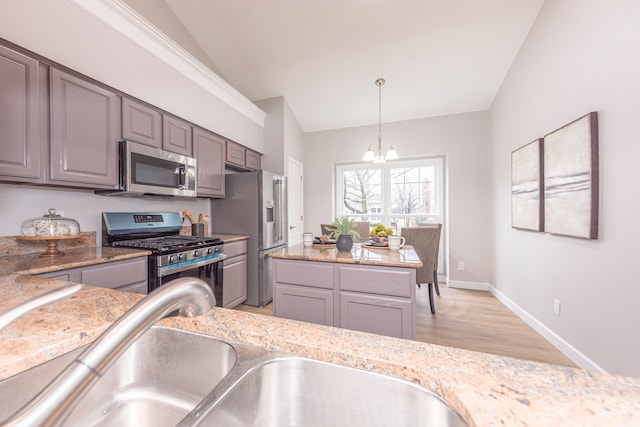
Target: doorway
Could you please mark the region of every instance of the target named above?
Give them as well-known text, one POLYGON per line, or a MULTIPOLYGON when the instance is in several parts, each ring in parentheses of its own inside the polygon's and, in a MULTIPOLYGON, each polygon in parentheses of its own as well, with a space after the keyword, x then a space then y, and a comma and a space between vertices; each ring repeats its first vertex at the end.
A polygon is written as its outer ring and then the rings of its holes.
POLYGON ((292 158, 288 158, 288 220, 289 224, 288 231, 288 243, 290 246, 302 243, 302 234, 304 229, 303 206, 303 164, 292 158))

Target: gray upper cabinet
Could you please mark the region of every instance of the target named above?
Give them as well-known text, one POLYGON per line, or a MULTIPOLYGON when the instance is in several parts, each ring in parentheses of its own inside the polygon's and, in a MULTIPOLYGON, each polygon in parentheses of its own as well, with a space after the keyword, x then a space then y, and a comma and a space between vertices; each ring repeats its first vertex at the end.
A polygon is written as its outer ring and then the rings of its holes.
POLYGON ((226 163, 237 166, 244 167, 245 165, 245 148, 240 145, 230 141, 226 141, 226 163))
POLYGON ((261 168, 261 156, 260 154, 253 151, 247 149, 245 153, 245 165, 247 169, 256 170, 260 170, 261 168))
POLYGON ((198 176, 197 179, 197 194, 201 197, 216 197, 220 198, 225 196, 224 154, 225 146, 225 140, 211 132, 198 128, 194 128, 193 135, 193 154, 197 161, 198 176))
POLYGON ((225 159, 226 165, 234 169, 245 170, 261 170, 261 156, 260 154, 248 149, 237 143, 230 141, 226 141, 226 150, 225 159))
POLYGON ((123 96, 122 101, 122 133, 123 139, 132 141, 158 148, 162 148, 162 113, 158 110, 150 106, 123 96))
POLYGON ((15 181, 38 182, 42 179, 41 156, 42 141, 41 134, 40 98, 41 88, 39 75, 40 71, 38 61, 8 48, 0 46, 0 177, 4 180, 15 181))
POLYGON ((162 133, 162 146, 164 150, 188 156, 192 156, 192 128, 190 123, 176 117, 165 114, 162 117, 163 126, 162 133))
POLYGON ((51 151, 50 178, 52 182, 67 185, 95 188, 115 188, 117 181, 117 165, 116 156, 120 122, 119 118, 118 97, 115 93, 93 83, 57 69, 50 68, 51 151))

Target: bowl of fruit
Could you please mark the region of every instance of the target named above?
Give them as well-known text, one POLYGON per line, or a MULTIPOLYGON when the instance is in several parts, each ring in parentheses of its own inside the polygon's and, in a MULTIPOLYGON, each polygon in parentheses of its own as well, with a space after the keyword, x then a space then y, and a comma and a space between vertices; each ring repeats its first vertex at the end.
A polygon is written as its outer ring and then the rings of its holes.
POLYGON ((370 241, 375 243, 382 244, 387 244, 387 236, 392 235, 393 231, 391 228, 385 227, 381 222, 374 227, 370 229, 369 237, 370 241))

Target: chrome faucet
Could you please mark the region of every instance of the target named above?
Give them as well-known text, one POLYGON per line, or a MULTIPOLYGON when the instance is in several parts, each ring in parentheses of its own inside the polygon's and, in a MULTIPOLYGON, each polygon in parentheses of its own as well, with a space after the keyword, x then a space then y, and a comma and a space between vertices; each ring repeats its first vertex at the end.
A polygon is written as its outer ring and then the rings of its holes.
POLYGON ((83 285, 79 284, 69 284, 36 296, 15 307, 0 312, 0 331, 10 323, 24 314, 40 307, 54 302, 74 294, 81 289, 83 285))
POLYGON ((188 277, 174 280, 152 292, 133 307, 104 332, 66 368, 43 390, 19 411, 0 425, 5 426, 60 426, 81 398, 123 352, 157 321, 175 312, 184 317, 193 317, 205 314, 215 306, 215 297, 209 285, 200 279, 188 277))

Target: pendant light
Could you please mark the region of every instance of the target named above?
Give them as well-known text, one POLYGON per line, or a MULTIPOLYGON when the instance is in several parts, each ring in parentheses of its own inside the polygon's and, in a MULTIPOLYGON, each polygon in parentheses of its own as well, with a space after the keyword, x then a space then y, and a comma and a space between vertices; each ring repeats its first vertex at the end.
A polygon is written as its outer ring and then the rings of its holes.
POLYGON ((373 161, 373 163, 383 163, 387 160, 394 160, 398 158, 398 155, 394 148, 391 144, 385 144, 385 146, 390 146, 385 155, 382 154, 382 148, 381 115, 381 88, 385 83, 385 79, 379 77, 375 82, 375 83, 379 90, 379 112, 378 135, 377 152, 374 152, 374 144, 370 145, 362 160, 365 161, 373 161))

